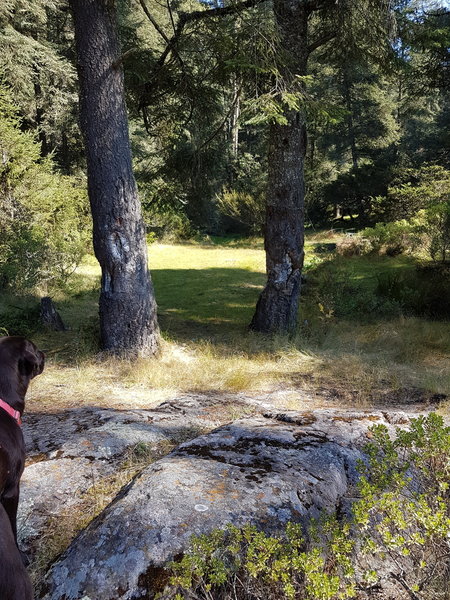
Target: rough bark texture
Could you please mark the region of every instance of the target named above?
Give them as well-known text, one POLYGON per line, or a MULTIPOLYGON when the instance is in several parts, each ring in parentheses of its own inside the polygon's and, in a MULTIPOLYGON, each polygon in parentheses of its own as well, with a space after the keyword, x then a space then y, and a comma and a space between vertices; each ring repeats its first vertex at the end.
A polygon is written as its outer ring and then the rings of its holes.
POLYGON ((121 353, 129 351, 153 355, 158 349, 158 331, 154 295, 151 281, 147 268, 147 249, 139 199, 132 169, 127 117, 124 95, 123 73, 120 60, 120 47, 117 33, 115 0, 70 0, 74 20, 80 90, 80 120, 86 148, 88 175, 88 185, 93 221, 94 250, 102 269, 100 304, 100 324, 103 349, 121 353))
MULTIPOLYGON (((268 281, 258 301, 255 314, 250 326, 255 330, 265 332, 292 332, 296 327, 304 252, 304 160, 306 149, 306 132, 304 116, 299 112, 291 110, 285 113, 287 124, 273 123, 270 128, 269 139, 269 164, 265 237, 266 265, 268 281)), ((308 13, 302 1, 274 0, 274 11, 280 38, 280 47, 279 52, 284 62, 279 66, 286 91, 293 92, 298 84, 295 75, 306 75, 308 50, 307 43, 307 31, 308 13)))

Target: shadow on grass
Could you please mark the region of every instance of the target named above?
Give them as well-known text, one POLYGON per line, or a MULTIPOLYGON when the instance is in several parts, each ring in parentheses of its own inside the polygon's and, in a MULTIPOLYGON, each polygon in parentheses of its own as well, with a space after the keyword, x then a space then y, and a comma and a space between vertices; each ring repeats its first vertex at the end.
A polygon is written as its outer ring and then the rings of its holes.
MULTIPOLYGON (((244 334, 251 320, 257 299, 265 281, 265 275, 259 272, 236 268, 210 268, 206 269, 153 269, 152 274, 158 306, 160 327, 166 337, 177 342, 202 341, 224 344, 228 338, 235 347, 240 334, 244 334)), ((13 297, 0 305, 0 328, 4 327, 8 334, 31 336, 52 353, 56 362, 67 363, 73 353, 83 359, 98 353, 98 289, 91 288, 54 301, 68 330, 64 332, 51 332, 42 330, 39 325, 39 296, 13 297)))
MULTIPOLYGON (((378 295, 377 284, 380 274, 391 273, 395 276, 414 272, 417 262, 409 257, 359 257, 349 258, 335 257, 308 270, 307 282, 302 291, 298 334, 294 340, 278 339, 249 332, 248 328, 259 294, 265 284, 265 274, 250 269, 230 267, 205 268, 153 269, 152 274, 158 306, 159 324, 165 338, 178 343, 210 343, 222 356, 241 353, 251 355, 276 353, 290 342, 299 347, 305 345, 320 351, 323 339, 327 339, 342 319, 351 327, 360 323, 383 323, 401 314, 401 303, 378 295)), ((92 289, 99 281, 92 278, 82 290, 68 291, 63 299, 56 301, 56 305, 69 329, 67 332, 47 332, 32 328, 33 323, 21 318, 21 306, 38 306, 39 298, 30 296, 26 299, 12 298, 10 303, 18 305, 14 329, 9 328, 5 314, 5 303, 0 304, 0 327, 6 327, 9 333, 31 335, 43 347, 51 351, 57 364, 67 364, 74 360, 88 360, 98 353, 98 289, 92 289)))
POLYGON ((246 328, 251 319, 259 294, 263 287, 265 280, 265 274, 244 269, 228 268, 211 268, 202 270, 190 269, 152 270, 152 274, 162 328, 168 331, 169 335, 176 337, 180 335, 184 338, 192 333, 197 338, 203 329, 207 338, 214 332, 219 335, 221 329, 224 334, 246 328))

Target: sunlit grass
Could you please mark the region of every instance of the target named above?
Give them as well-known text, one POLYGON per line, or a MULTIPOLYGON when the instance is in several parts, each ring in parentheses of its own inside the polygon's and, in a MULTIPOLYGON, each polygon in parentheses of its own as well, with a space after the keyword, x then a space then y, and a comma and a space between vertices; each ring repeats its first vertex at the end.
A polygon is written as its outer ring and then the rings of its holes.
MULTIPOLYGON (((258 296, 265 282, 265 256, 259 240, 246 245, 237 242, 228 244, 154 244, 149 247, 149 260, 158 304, 159 320, 163 338, 162 353, 158 359, 130 361, 98 356, 96 346, 99 269, 93 257, 86 259, 65 291, 56 298, 61 314, 70 328, 68 332, 35 335, 37 342, 50 351, 46 373, 34 382, 31 392, 31 402, 42 407, 56 405, 108 404, 118 406, 153 406, 177 393, 190 392, 241 392, 257 394, 291 390, 289 407, 295 406, 295 393, 306 390, 314 394, 318 390, 327 398, 342 403, 365 405, 406 400, 410 389, 420 389, 425 394, 450 394, 449 358, 450 352, 450 323, 403 317, 338 319, 331 313, 320 313, 317 298, 306 289, 301 309, 299 333, 293 338, 264 336, 250 332, 248 328, 258 296)), ((327 268, 340 270, 342 280, 356 282, 369 292, 374 287, 377 273, 413 267, 412 259, 400 257, 393 258, 363 258, 334 260, 327 268)), ((307 242, 307 266, 311 268, 330 256, 313 253, 314 244, 331 241, 314 233, 307 242)))

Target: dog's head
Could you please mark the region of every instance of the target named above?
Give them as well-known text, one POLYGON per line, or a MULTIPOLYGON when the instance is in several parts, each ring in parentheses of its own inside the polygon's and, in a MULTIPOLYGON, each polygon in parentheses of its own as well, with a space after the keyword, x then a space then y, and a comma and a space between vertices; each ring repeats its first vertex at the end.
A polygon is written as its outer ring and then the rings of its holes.
POLYGON ((10 336, 6 337, 0 337, 0 367, 5 366, 10 369, 14 370, 17 374, 19 387, 18 392, 24 396, 30 380, 41 373, 44 368, 45 358, 43 353, 36 347, 34 343, 21 336, 10 336))

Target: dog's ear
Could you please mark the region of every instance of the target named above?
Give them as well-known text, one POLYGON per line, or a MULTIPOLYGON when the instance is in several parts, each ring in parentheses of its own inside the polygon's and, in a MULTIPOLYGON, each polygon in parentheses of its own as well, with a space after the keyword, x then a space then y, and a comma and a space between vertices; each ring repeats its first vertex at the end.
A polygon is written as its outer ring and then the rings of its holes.
POLYGON ((44 361, 43 354, 36 349, 29 348, 24 350, 18 362, 18 366, 20 374, 33 378, 43 372, 44 361))

